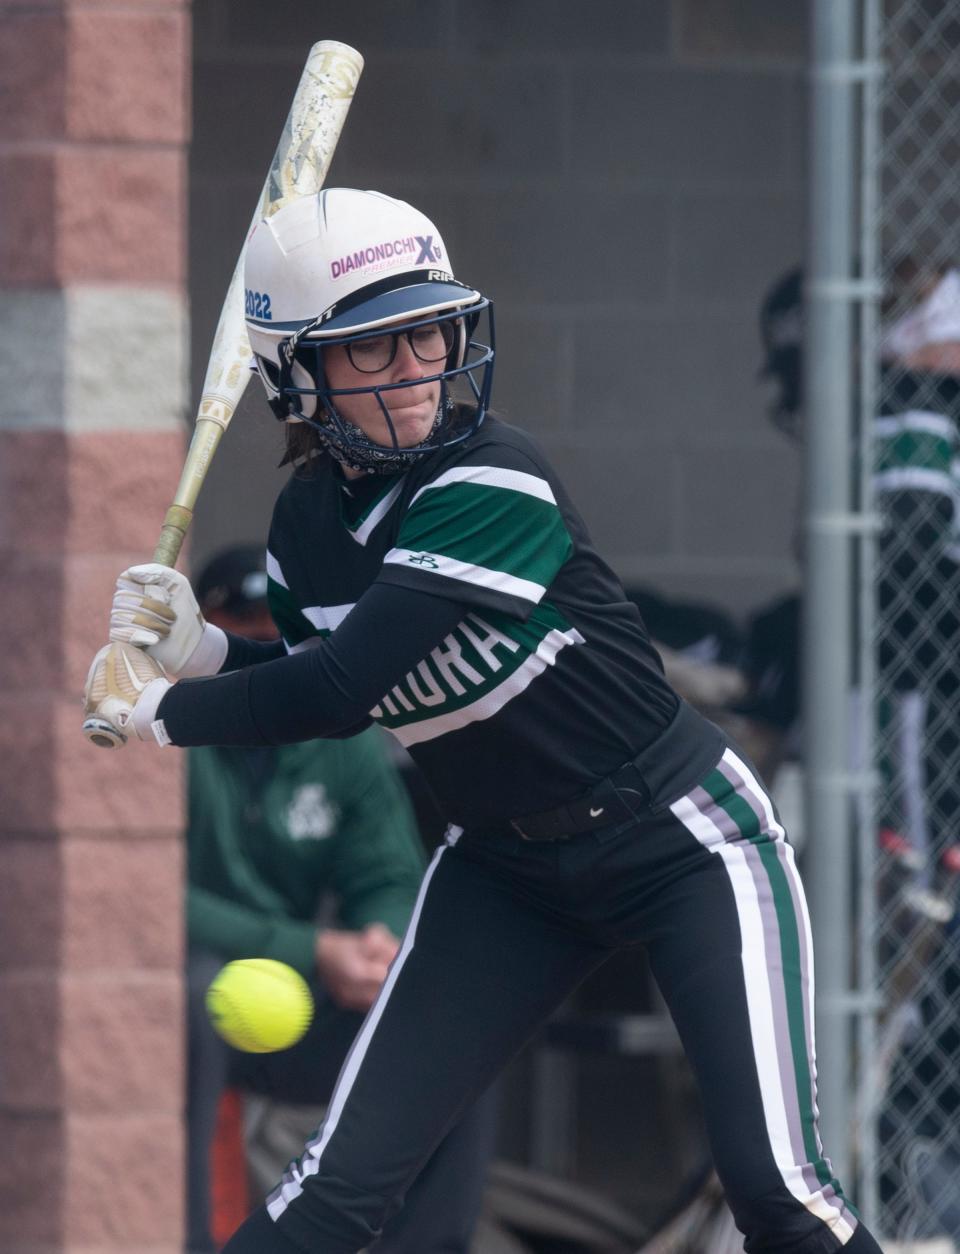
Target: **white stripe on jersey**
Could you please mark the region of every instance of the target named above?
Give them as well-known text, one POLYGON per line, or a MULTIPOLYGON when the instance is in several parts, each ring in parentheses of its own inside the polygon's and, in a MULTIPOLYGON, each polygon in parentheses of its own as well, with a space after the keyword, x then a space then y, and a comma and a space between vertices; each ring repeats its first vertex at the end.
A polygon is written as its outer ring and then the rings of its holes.
POLYGON ((440 554, 418 552, 405 549, 393 548, 385 555, 384 563, 419 567, 476 586, 487 588, 538 604, 546 593, 546 586, 516 577, 504 572, 456 560, 440 554))
POLYGON ((268 550, 266 556, 266 571, 269 578, 282 587, 289 591, 289 587, 285 579, 278 561, 268 550))
POLYGON ((952 496, 955 491, 955 482, 949 472, 918 467, 903 467, 879 471, 875 477, 875 486, 886 491, 907 490, 925 491, 934 494, 952 496))
MULTIPOLYGON (((328 607, 307 607, 300 612, 320 633, 333 633, 354 607, 355 603, 345 605, 328 607)), ((327 636, 318 634, 292 644, 284 636, 284 643, 288 654, 294 654, 315 647, 323 642, 327 636)))
POLYGON ((565 631, 551 630, 540 642, 536 650, 497 687, 474 702, 447 713, 387 729, 404 747, 437 737, 493 716, 511 700, 525 690, 530 683, 549 666, 553 665, 559 652, 568 645, 585 643, 584 637, 574 628, 565 631))
POLYGON ((319 630, 333 632, 339 626, 354 607, 355 603, 327 607, 321 606, 305 607, 301 612, 310 623, 319 630))
POLYGON ((402 481, 392 488, 373 508, 370 513, 355 530, 347 530, 353 539, 362 545, 365 545, 373 531, 390 510, 404 486, 402 481))
POLYGON ((505 468, 485 466, 456 466, 446 471, 417 491, 410 502, 411 506, 426 492, 458 482, 466 482, 521 492, 538 498, 548 503, 556 505, 555 497, 547 481, 540 477, 524 472, 505 468))
POLYGON ((874 433, 882 437, 891 437, 907 432, 924 432, 953 441, 956 431, 953 421, 949 418, 932 411, 918 410, 910 410, 896 415, 882 416, 875 418, 873 424, 874 433))
POLYGON ((292 655, 317 647, 324 643, 325 637, 318 636, 311 636, 297 643, 292 645, 284 639, 284 641, 287 652, 292 655))

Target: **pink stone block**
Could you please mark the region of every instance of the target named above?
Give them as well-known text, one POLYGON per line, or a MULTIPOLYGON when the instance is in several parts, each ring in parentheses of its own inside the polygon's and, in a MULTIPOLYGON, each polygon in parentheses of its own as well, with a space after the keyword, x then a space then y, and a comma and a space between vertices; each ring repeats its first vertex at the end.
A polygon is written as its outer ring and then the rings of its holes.
MULTIPOLYGON (((7 431, 0 434, 0 540, 5 563, 22 562, 26 556, 42 554, 55 558, 63 549, 68 516, 67 477, 68 462, 65 456, 65 437, 61 431, 7 431)), ((0 162, 0 189, 2 189, 2 166, 0 162)))
POLYGON ((159 12, 152 7, 147 11, 114 12, 93 8, 71 10, 67 21, 68 42, 67 133, 72 139, 168 143, 184 143, 189 135, 189 32, 186 14, 181 7, 159 12))
POLYGON ((0 1249, 6 1254, 53 1254, 53 1250, 71 1254, 180 1254, 182 1247, 183 1209, 182 1199, 183 1153, 180 1120, 167 1115, 26 1118, 0 1111, 0 1249))
POLYGON ((54 973, 33 971, 22 973, 5 973, 0 980, 3 1010, 0 1014, 0 1056, 4 1060, 0 1072, 0 1107, 9 1111, 53 1113, 61 1109, 64 1102, 64 1091, 59 1060, 62 1037, 59 987, 54 973))
POLYGON ((102 750, 82 737, 82 710, 69 704, 57 707, 53 754, 56 762, 55 784, 57 800, 56 828, 68 829, 80 836, 88 832, 98 836, 113 831, 130 836, 160 837, 181 833, 184 825, 184 752, 172 746, 164 747, 132 740, 121 750, 102 750))
POLYGON ((0 759, 2 763, 3 805, 0 809, 0 832, 21 835, 25 833, 51 835, 55 830, 54 765, 45 711, 40 723, 42 705, 40 701, 26 703, 23 697, 0 690, 0 707, 7 718, 16 718, 18 725, 7 732, 0 730, 0 759))
POLYGON ((112 592, 113 577, 133 561, 151 560, 162 521, 180 478, 188 433, 172 430, 156 432, 93 432, 69 435, 48 431, 13 431, 0 434, 0 555, 24 571, 32 560, 62 560, 63 554, 98 555, 116 567, 108 581, 105 568, 98 572, 99 584, 85 607, 71 594, 71 610, 103 615, 110 602, 100 600, 106 587, 112 592))
POLYGON ((62 1180, 64 1173, 64 1120, 55 1116, 36 1116, 31 1118, 0 1108, 0 1249, 15 1254, 35 1248, 58 1250, 63 1228, 64 1189, 38 1189, 37 1180, 62 1180))
POLYGON ((64 686, 62 648, 64 591, 61 572, 36 562, 26 566, 15 558, 4 565, 3 602, 5 628, 1 628, 4 656, 0 681, 6 691, 22 689, 37 695, 40 691, 52 693, 64 686))
POLYGON ((65 1153, 66 1177, 59 1176, 64 1230, 69 1236, 68 1249, 94 1248, 98 1254, 130 1254, 135 1251, 153 1254, 158 1247, 173 1246, 181 1239, 183 1220, 183 1150, 180 1118, 167 1114, 137 1114, 126 1116, 74 1116, 67 1121, 65 1153))
POLYGON ((106 972, 96 975, 5 975, 0 982, 5 1007, 0 1019, 0 1046, 4 1062, 0 1077, 0 1106, 27 1113, 66 1111, 90 1114, 147 1112, 177 1114, 183 1105, 183 995, 181 974, 145 975, 106 972))
POLYGON ((99 148, 84 145, 61 150, 57 158, 58 274, 62 282, 110 281, 164 283, 179 287, 184 283, 186 246, 185 217, 185 156, 179 148, 136 148, 107 145, 99 148))
POLYGON ((41 970, 55 967, 60 961, 64 922, 61 906, 63 895, 62 846, 54 840, 21 840, 6 838, 0 832, 0 974, 14 974, 27 969, 41 970))
POLYGON ((73 1114, 153 1112, 176 1116, 183 1106, 183 992, 180 972, 161 974, 133 975, 123 973, 88 976, 69 974, 62 976, 62 1035, 60 1054, 63 1098, 73 1114))
POLYGON ((69 839, 62 844, 64 934, 61 955, 63 970, 127 969, 179 977, 183 967, 184 848, 179 837, 160 839, 145 837, 134 842, 69 839))
POLYGON ((63 285, 72 282, 140 282, 181 287, 185 273, 185 157, 180 147, 148 148, 125 146, 63 145, 40 152, 20 151, 0 154, 0 284, 63 285))
POLYGON ((15 11, 7 14, 0 26, 0 80, 4 85, 7 100, 16 102, 16 107, 4 109, 0 115, 0 140, 27 140, 59 138, 64 132, 66 90, 63 68, 65 60, 65 38, 63 16, 54 12, 15 11))
POLYGON ((70 830, 79 835, 168 836, 183 829, 182 752, 134 741, 118 751, 95 748, 82 736, 82 709, 78 701, 39 699, 31 704, 22 696, 0 692, 0 758, 6 783, 4 805, 0 809, 0 831, 23 835, 70 830))
POLYGON ((0 285, 28 284, 40 287, 54 283, 59 272, 57 240, 57 174, 55 152, 0 152, 0 285))
POLYGON ((173 497, 182 469, 188 435, 187 430, 158 431, 94 432, 71 436, 66 450, 70 517, 70 550, 75 553, 133 554, 133 560, 151 560, 165 513, 173 497))
POLYGON ((180 1119, 167 1115, 43 1117, 25 1118, 0 1111, 0 1248, 6 1254, 61 1251, 65 1254, 181 1254, 183 1223, 182 1184, 184 1168, 180 1119))
POLYGON ((40 973, 58 968, 68 971, 125 970, 160 973, 180 973, 183 963, 183 848, 180 839, 92 840, 3 839, 0 835, 0 975, 33 971, 40 973))

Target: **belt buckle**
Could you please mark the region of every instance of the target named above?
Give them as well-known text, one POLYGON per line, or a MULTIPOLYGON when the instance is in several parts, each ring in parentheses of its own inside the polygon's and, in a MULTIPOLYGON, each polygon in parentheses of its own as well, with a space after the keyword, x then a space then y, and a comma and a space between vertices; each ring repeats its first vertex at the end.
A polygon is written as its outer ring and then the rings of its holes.
POLYGON ((531 835, 524 831, 517 821, 511 820, 510 825, 523 841, 530 843, 542 843, 554 839, 550 837, 539 837, 531 835))
POLYGON ((534 835, 526 833, 516 820, 510 820, 510 825, 523 841, 530 843, 552 843, 561 842, 569 839, 571 834, 564 832, 560 832, 541 835, 534 835))
POLYGON ((637 765, 636 761, 631 760, 620 767, 609 777, 609 782, 612 786, 615 795, 621 791, 634 794, 644 806, 651 804, 650 790, 645 778, 637 765))

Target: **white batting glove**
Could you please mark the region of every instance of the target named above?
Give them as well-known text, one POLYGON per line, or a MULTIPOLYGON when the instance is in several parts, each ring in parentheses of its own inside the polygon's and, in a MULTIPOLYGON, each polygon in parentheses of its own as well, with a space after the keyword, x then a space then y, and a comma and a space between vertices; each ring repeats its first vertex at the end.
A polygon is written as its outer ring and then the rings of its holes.
POLYGON ((123 744, 131 731, 140 739, 164 745, 170 743, 162 723, 155 715, 162 698, 172 685, 165 677, 161 666, 143 651, 129 644, 112 643, 105 646, 95 655, 88 673, 84 691, 85 734, 96 742, 99 735, 105 738, 98 743, 123 744))
POLYGON ((226 658, 228 644, 226 635, 221 629, 204 621, 188 579, 178 571, 154 562, 130 567, 118 576, 110 618, 109 639, 114 642, 130 644, 142 649, 162 665, 166 672, 176 677, 193 677, 216 674, 226 658))

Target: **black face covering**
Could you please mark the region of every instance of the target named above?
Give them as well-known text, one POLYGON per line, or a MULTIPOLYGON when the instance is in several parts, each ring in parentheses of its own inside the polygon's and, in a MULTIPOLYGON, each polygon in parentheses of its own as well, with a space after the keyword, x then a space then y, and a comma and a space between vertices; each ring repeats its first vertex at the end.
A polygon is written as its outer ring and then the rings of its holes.
MULTIPOLYGON (((442 426, 453 417, 454 404, 449 397, 444 397, 440 402, 433 425, 423 441, 408 449, 398 450, 383 448, 382 452, 376 449, 362 450, 351 445, 341 445, 334 428, 309 419, 302 419, 316 431, 321 442, 331 457, 341 465, 365 474, 378 475, 393 475, 406 470, 420 454, 423 445, 436 443, 438 434, 442 426)), ((359 427, 338 415, 338 422, 364 439, 364 434, 359 427)))

